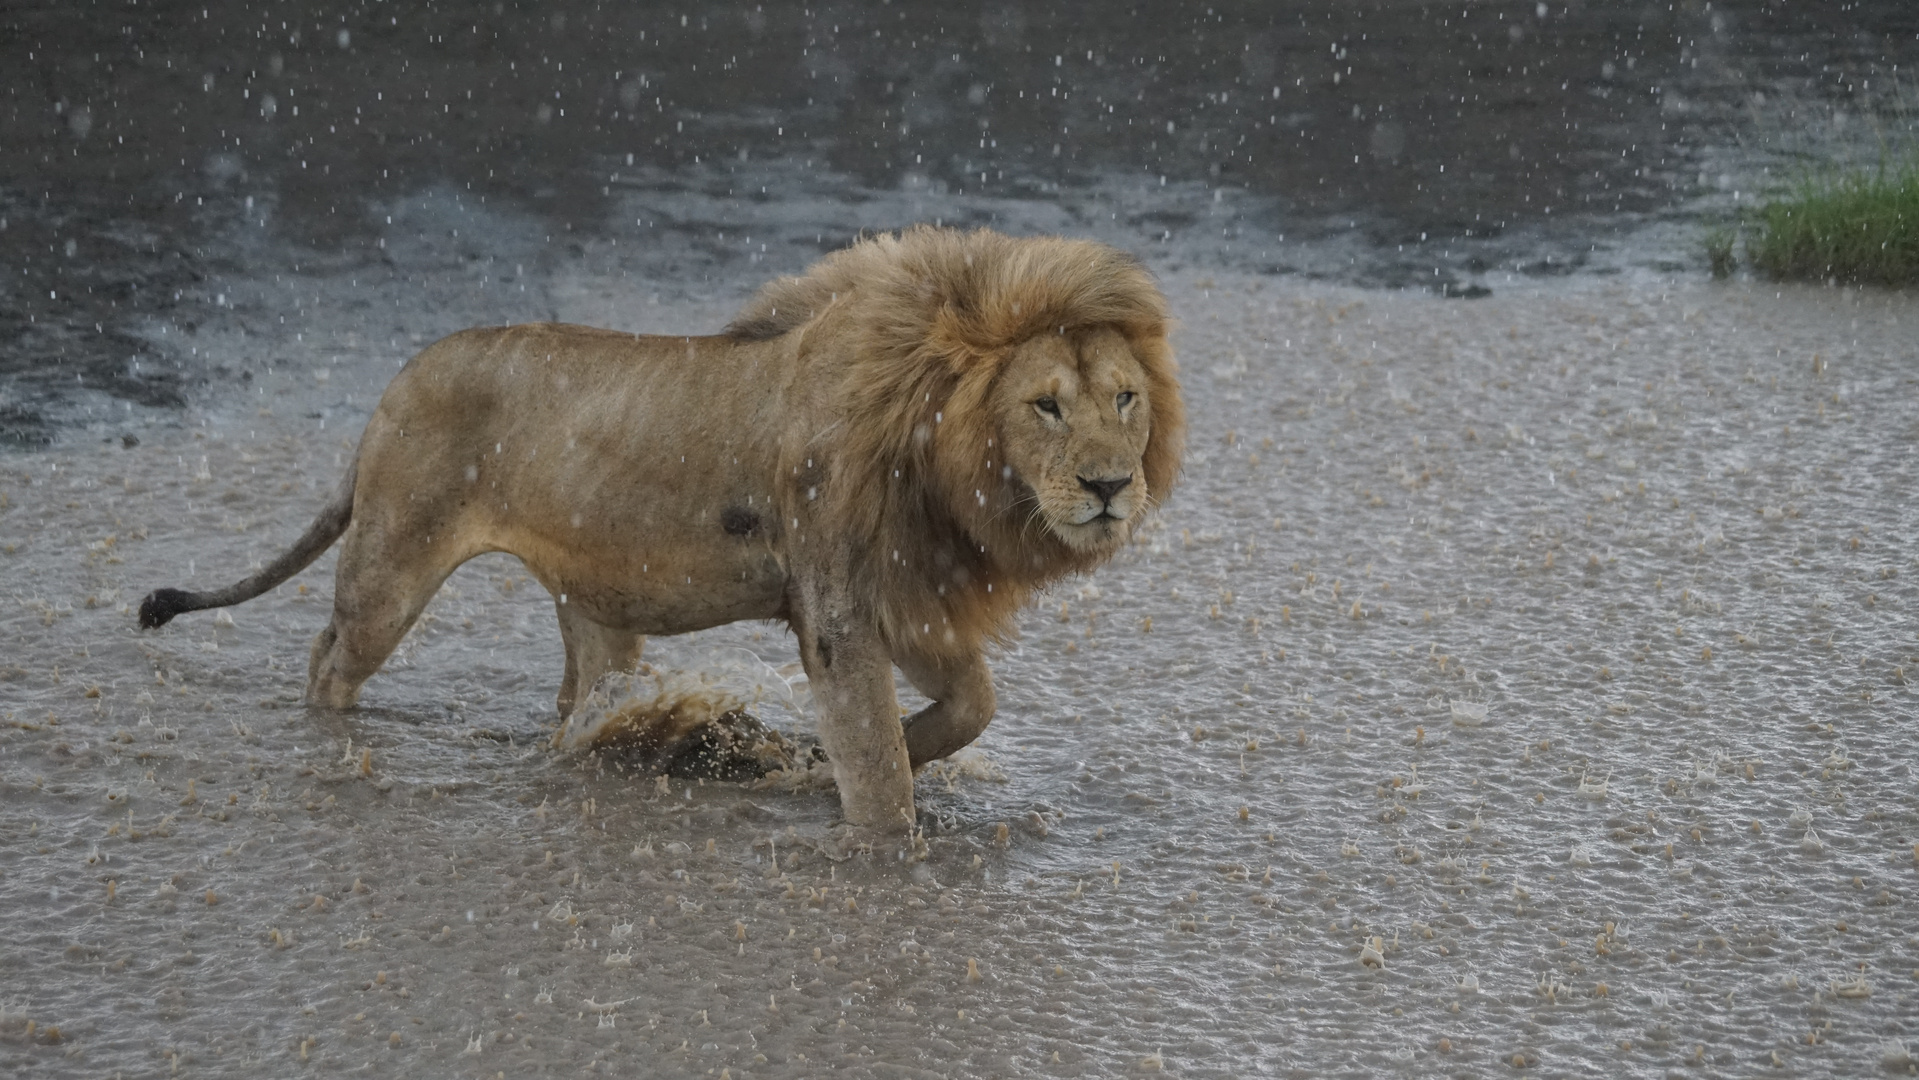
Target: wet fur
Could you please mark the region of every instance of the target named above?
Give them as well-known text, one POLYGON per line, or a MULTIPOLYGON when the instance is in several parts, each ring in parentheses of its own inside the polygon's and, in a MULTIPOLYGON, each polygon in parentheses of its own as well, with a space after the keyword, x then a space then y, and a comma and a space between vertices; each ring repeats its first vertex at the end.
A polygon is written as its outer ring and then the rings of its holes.
POLYGON ((296 544, 258 574, 213 593, 158 590, 141 604, 141 625, 156 628, 181 612, 241 602, 287 580, 343 535, 331 622, 314 640, 306 697, 319 706, 350 707, 454 568, 483 551, 512 552, 554 596, 567 659, 557 704, 565 716, 603 673, 633 669, 647 634, 684 632, 745 619, 784 619, 798 637, 848 821, 893 830, 912 821, 912 770, 972 742, 992 718, 995 698, 982 643, 1003 635, 1032 590, 1110 558, 1145 508, 1165 497, 1177 476, 1185 426, 1162 295, 1135 260, 1102 244, 923 227, 865 240, 763 290, 719 337, 651 337, 549 324, 463 331, 422 350, 386 388, 340 490, 296 544), (1120 476, 1138 484, 1105 504, 1109 517, 1061 525, 1061 506, 1120 476), (1036 420, 1033 394, 1078 392, 1074 423, 1036 420), (894 665, 933 702, 901 725, 893 688, 894 665), (1141 412, 1123 414, 1112 395, 1122 383, 1138 392, 1141 412))
POLYGON ((726 330, 743 340, 763 340, 799 330, 828 340, 851 356, 846 382, 852 398, 839 469, 847 479, 879 495, 836 504, 835 532, 862 540, 868 596, 890 642, 928 647, 921 627, 937 627, 931 647, 962 653, 1003 634, 1032 591, 1066 574, 1088 570, 1108 557, 1077 552, 1048 531, 1029 527, 1026 513, 981 513, 968 496, 1002 486, 978 450, 993 437, 998 419, 988 407, 992 388, 1014 345, 1036 336, 1105 325, 1121 332, 1144 370, 1153 396, 1152 432, 1142 462, 1145 484, 1155 500, 1164 499, 1179 472, 1186 428, 1163 295, 1133 257, 1104 245, 1058 238, 1017 239, 992 232, 921 228, 878 236, 827 257, 804 275, 770 282, 726 330), (947 559, 964 560, 972 586, 941 589, 954 578, 947 559), (961 534, 978 543, 954 545, 961 534))

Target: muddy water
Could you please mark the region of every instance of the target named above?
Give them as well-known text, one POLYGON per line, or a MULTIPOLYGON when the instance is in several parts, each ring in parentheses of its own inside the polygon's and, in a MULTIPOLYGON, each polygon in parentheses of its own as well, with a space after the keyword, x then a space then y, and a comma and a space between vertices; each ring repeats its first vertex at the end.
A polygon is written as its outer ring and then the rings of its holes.
MULTIPOLYGON (((350 717, 300 707, 307 643, 326 619, 332 558, 252 604, 137 633, 130 608, 149 587, 224 582, 288 543, 329 491, 380 388, 407 353, 441 329, 508 318, 559 317, 649 332, 717 327, 744 288, 636 275, 635 239, 617 231, 566 250, 533 219, 482 212, 451 194, 399 203, 382 268, 230 238, 265 273, 207 281, 228 299, 185 340, 229 376, 181 413, 123 412, 0 465, 0 903, 9 919, 0 966, 0 1070, 19 1075, 277 1075, 362 1069, 374 1075, 1104 1075, 1123 1072, 1344 1076, 1536 1066, 1542 1073, 1862 1075, 1916 1050, 1914 638, 1914 303, 1881 294, 1590 278, 1503 290, 1475 304, 1160 266, 1176 312, 1194 430, 1184 488, 1114 564, 1043 599, 997 659, 1001 713, 973 753, 919 781, 928 858, 911 866, 834 852, 830 788, 661 781, 547 745, 561 658, 549 600, 510 558, 484 557, 459 571, 350 717), (487 237, 481 258, 467 258, 455 228, 487 237)), ((746 648, 777 669, 796 657, 779 627, 744 625, 652 648, 663 666, 746 648)))
MULTIPOLYGON (((1826 1076, 1908 1071, 1919 979, 1919 793, 1913 777, 1915 306, 1908 297, 1698 281, 1697 226, 1808 157, 1866 153, 1906 128, 1898 78, 1919 32, 1901 4, 1852 4, 1844 32, 1810 9, 1719 5, 1328 6, 1192 9, 1084 30, 1041 8, 809 9, 803 18, 719 8, 687 21, 549 7, 538 24, 448 9, 381 27, 378 8, 304 16, 218 3, 199 21, 144 7, 83 24, 58 5, 12 10, 0 70, 23 105, 0 118, 0 252, 20 276, 0 294, 0 438, 50 447, 0 460, 0 1072, 22 1075, 685 1075, 1343 1075, 1499 1072, 1826 1076), (549 600, 510 558, 486 557, 458 572, 351 717, 301 708, 307 642, 326 620, 332 558, 253 604, 138 634, 130 608, 152 586, 223 583, 286 545, 329 492, 381 387, 413 349, 462 326, 551 317, 654 333, 717 328, 753 285, 861 232, 924 219, 1098 237, 1144 253, 1173 299, 1195 431, 1184 488, 1115 563, 1044 598, 997 660, 1001 714, 974 751, 919 782, 928 858, 905 866, 836 851, 833 792, 814 776, 764 786, 659 780, 549 743, 561 658, 549 600)), ((750 625, 650 646, 650 662, 687 671, 796 658, 782 629, 750 625)), ((804 738, 805 714, 768 716, 804 738)))

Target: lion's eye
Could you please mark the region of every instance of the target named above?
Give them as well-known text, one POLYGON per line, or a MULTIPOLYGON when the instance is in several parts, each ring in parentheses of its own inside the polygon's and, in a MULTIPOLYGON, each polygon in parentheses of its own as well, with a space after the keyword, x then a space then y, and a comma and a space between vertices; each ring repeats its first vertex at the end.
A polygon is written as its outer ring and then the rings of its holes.
POLYGON ((1127 391, 1118 394, 1115 400, 1116 411, 1122 411, 1134 401, 1136 396, 1133 392, 1127 391))
POLYGON ((1057 402, 1052 396, 1043 396, 1034 402, 1035 407, 1043 413, 1058 419, 1062 416, 1057 402))

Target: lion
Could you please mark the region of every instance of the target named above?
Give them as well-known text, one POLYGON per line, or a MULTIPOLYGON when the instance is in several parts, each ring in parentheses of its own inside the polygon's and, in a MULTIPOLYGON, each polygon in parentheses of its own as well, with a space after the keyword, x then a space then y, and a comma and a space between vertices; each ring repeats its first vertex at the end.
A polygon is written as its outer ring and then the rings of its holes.
POLYGON ((1037 588, 1110 559, 1149 509, 1169 495, 1180 469, 1186 427, 1164 296, 1136 259, 1101 243, 920 226, 864 239, 762 289, 717 336, 647 336, 555 323, 462 330, 413 356, 384 391, 337 491, 294 546, 251 577, 214 592, 157 589, 140 604, 140 625, 156 629, 183 612, 238 604, 285 582, 342 537, 331 620, 313 641, 305 699, 315 706, 350 709, 450 573, 483 552, 511 552, 553 596, 566 658, 556 704, 563 718, 603 674, 635 668, 647 635, 674 635, 743 620, 780 620, 795 634, 847 824, 886 832, 912 828, 914 771, 973 742, 995 716, 995 691, 984 653, 1037 588), (901 721, 893 667, 932 702, 901 721))

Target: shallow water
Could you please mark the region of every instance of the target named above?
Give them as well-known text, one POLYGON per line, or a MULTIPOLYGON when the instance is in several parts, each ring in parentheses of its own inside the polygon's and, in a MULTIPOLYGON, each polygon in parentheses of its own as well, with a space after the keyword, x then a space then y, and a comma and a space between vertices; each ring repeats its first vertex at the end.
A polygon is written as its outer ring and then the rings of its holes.
MULTIPOLYGON (((386 274, 395 248, 434 228, 473 277, 537 288, 569 246, 591 247, 627 227, 625 265, 648 291, 721 290, 803 263, 859 234, 929 219, 1095 235, 1173 263, 1473 296, 1565 275, 1705 271, 1704 223, 1728 221, 1811 166, 1872 162, 1913 143, 1912 72, 1919 59, 1919 9, 1901 0, 1852 0, 1841 9, 1763 1, 1442 5, 1421 0, 1144 3, 1089 21, 1078 5, 967 0, 937 4, 707 4, 685 13, 648 5, 545 3, 536 11, 483 0, 445 0, 406 11, 351 7, 302 17, 254 0, 205 0, 183 12, 137 4, 105 19, 70 3, 15 0, 0 20, 0 259, 0 443, 42 444, 87 410, 177 407, 231 374, 152 324, 232 321, 212 280, 283 274, 290 262, 386 274), (519 216, 504 236, 396 211, 457 199, 519 216), (271 262, 235 261, 229 232, 237 221, 270 246, 271 262)), ((402 334, 436 333, 435 307, 400 292, 402 334)))
MULTIPOLYGON (((488 259, 463 259, 448 234, 466 208, 441 197, 397 207, 420 239, 379 272, 299 252, 244 281, 189 339, 229 376, 185 412, 82 415, 53 450, 0 459, 0 902, 10 919, 0 960, 0 1070, 19 1075, 283 1075, 304 1067, 398 1076, 608 1072, 618 1075, 1099 1075, 1153 1069, 1203 1076, 1493 1072, 1519 1058, 1542 1073, 1865 1075, 1919 1041, 1913 748, 1915 387, 1911 298, 1823 289, 1676 283, 1648 275, 1527 285, 1472 303, 1160 266, 1175 311, 1194 431, 1185 479, 1161 518, 1105 570, 1055 588, 996 659, 1001 712, 972 755, 918 784, 929 857, 915 866, 830 857, 831 789, 660 781, 547 746, 561 657, 549 601, 511 558, 487 556, 459 571, 350 717, 299 707, 308 640, 324 624, 333 557, 252 604, 138 633, 130 608, 152 586, 224 583, 290 541, 326 497, 380 388, 407 353, 442 328, 535 315, 682 333, 719 326, 744 288, 637 287, 615 244, 555 252, 534 222, 481 217, 488 259), (544 259, 533 275, 503 273, 522 251, 544 259), (1857 976, 1870 996, 1834 995, 1857 976)), ((782 629, 747 624, 651 648, 665 666, 744 647, 777 667, 796 658, 782 629)))

